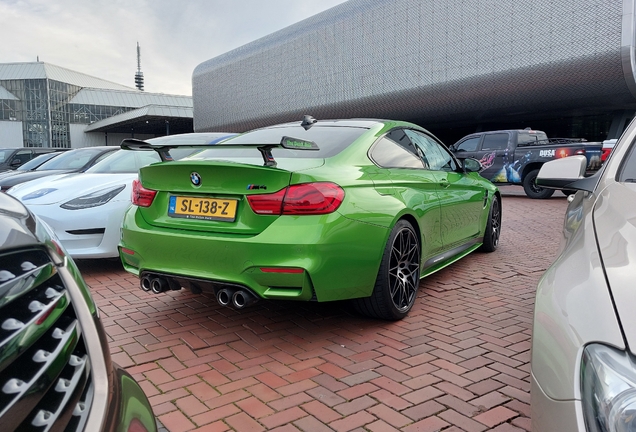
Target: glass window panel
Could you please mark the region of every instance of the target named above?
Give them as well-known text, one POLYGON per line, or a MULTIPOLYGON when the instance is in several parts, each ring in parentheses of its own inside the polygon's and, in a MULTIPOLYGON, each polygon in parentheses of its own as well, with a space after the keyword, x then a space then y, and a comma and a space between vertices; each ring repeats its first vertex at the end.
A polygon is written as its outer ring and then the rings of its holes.
POLYGON ((469 138, 464 141, 460 143, 456 146, 456 151, 476 151, 481 137, 472 137, 474 138, 469 138))
POLYGON ((509 134, 507 133, 498 133, 494 134, 486 134, 483 141, 482 146, 482 150, 497 150, 506 149, 508 144, 509 134))
POLYGON ((372 146, 370 157, 378 165, 385 168, 423 168, 423 164, 420 158, 394 141, 389 139, 386 136, 380 139, 372 146))
POLYGON ((417 131, 407 130, 406 133, 419 148, 421 157, 423 161, 425 168, 433 170, 453 171, 457 168, 455 162, 451 154, 440 144, 431 137, 423 134, 417 131))

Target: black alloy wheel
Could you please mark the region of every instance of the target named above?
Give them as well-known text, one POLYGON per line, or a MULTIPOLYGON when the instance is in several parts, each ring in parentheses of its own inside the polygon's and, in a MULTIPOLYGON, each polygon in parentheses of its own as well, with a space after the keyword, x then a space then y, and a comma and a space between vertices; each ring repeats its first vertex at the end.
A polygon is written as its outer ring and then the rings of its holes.
POLYGON ((496 250, 498 246, 501 233, 501 228, 502 216, 501 205, 499 197, 495 195, 492 200, 487 223, 484 235, 483 243, 479 250, 486 252, 492 252, 496 250))
POLYGON ((388 273, 390 294, 394 307, 401 312, 407 312, 411 307, 417 292, 419 281, 419 270, 420 266, 419 259, 419 245, 414 231, 409 225, 401 228, 395 236, 391 250, 388 273))
POLYGON ((399 220, 396 224, 390 234, 385 248, 374 288, 370 297, 354 299, 354 306, 362 314, 373 317, 388 320, 399 320, 406 316, 415 302, 420 278, 420 264, 421 250, 418 235, 410 223, 404 220, 399 220))

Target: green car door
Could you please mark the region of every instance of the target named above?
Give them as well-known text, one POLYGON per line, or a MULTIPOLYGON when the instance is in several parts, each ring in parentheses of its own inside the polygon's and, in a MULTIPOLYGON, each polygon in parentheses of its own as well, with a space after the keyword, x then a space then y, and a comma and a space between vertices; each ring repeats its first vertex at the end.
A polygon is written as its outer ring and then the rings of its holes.
POLYGON ((441 238, 446 251, 464 247, 470 247, 478 238, 483 225, 482 216, 487 203, 487 193, 481 181, 476 178, 476 174, 465 173, 458 169, 458 165, 448 150, 431 136, 415 130, 405 130, 406 134, 420 151, 420 156, 424 162, 428 177, 433 179, 438 186, 438 195, 440 204, 441 222, 441 238))
POLYGON ((403 208, 412 209, 416 216, 421 227, 422 263, 438 255, 443 251, 444 247, 441 235, 441 216, 438 192, 440 188, 439 182, 434 174, 425 169, 423 162, 417 154, 417 150, 406 134, 404 129, 400 128, 391 131, 376 141, 370 151, 370 157, 375 164, 383 168, 387 173, 393 189, 393 194, 402 204, 403 208))

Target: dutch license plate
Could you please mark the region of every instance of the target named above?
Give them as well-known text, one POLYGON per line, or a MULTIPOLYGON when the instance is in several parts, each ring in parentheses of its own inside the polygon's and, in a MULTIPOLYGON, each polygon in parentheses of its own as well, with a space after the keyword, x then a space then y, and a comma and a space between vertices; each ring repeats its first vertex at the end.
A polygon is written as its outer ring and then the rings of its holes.
POLYGON ((207 198, 191 197, 171 196, 169 201, 168 216, 173 217, 186 218, 202 220, 211 220, 234 221, 236 216, 237 205, 238 201, 233 199, 225 199, 207 198))

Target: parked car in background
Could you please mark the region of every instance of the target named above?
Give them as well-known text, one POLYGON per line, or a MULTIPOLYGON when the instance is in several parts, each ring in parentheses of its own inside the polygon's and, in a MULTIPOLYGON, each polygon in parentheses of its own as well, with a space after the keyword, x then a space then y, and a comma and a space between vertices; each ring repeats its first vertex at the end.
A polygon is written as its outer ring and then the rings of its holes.
POLYGON ((636 271, 636 122, 632 121, 614 148, 612 156, 598 173, 591 177, 584 177, 587 162, 582 155, 546 163, 538 175, 537 182, 540 186, 578 191, 567 208, 560 254, 539 282, 536 294, 531 360, 532 412, 532 430, 536 432, 557 431, 636 431, 636 326, 634 278, 636 271))
MULTIPOLYGON (((155 151, 137 152, 128 152, 115 147, 115 152, 82 173, 57 175, 34 180, 11 188, 8 193, 18 198, 34 213, 50 225, 70 255, 76 258, 105 258, 118 256, 117 246, 120 238, 120 229, 124 212, 131 204, 131 185, 141 167, 161 160, 155 151)), ((193 140, 207 145, 220 137, 229 137, 224 133, 174 135, 148 140, 157 144, 193 140)), ((178 158, 192 153, 196 149, 188 148, 173 152, 173 157, 178 158)))
POLYGON ((535 180, 541 166, 548 161, 573 155, 585 155, 588 160, 588 171, 596 171, 601 165, 600 157, 601 147, 600 143, 588 143, 580 139, 548 138, 544 132, 527 128, 523 130, 503 130, 475 133, 462 138, 450 148, 458 158, 471 157, 478 159, 484 167, 480 174, 496 184, 518 184, 523 185, 526 195, 531 198, 542 199, 552 196, 553 190, 537 186, 535 180))
POLYGON ((31 171, 33 171, 39 167, 46 162, 55 157, 61 155, 64 151, 56 151, 42 154, 27 162, 22 165, 14 170, 9 170, 0 172, 0 179, 6 178, 6 177, 31 171))
POLYGON ((43 164, 35 170, 8 176, 4 178, 0 177, 0 191, 5 192, 14 186, 29 181, 48 176, 78 172, 83 172, 108 156, 119 150, 119 147, 109 146, 100 146, 96 147, 87 147, 70 150, 59 156, 43 164))
POLYGON ((13 170, 32 159, 41 154, 58 151, 60 150, 55 148, 31 147, 21 147, 19 148, 0 148, 0 172, 8 170, 13 170))
POLYGON ((111 361, 106 335, 100 322, 97 308, 77 268, 46 224, 32 215, 19 201, 5 194, 0 194, 0 412, 0 431, 7 431, 120 431, 156 432, 156 421, 151 407, 143 391, 131 376, 111 361))
MULTIPOLYGON (((406 316, 416 300, 420 278, 440 269, 475 250, 494 251, 498 245, 501 222, 501 201, 498 189, 478 174, 480 163, 472 158, 459 163, 442 143, 424 129, 410 123, 384 120, 332 120, 318 121, 306 115, 305 120, 249 131, 180 161, 167 161, 142 168, 133 188, 133 204, 123 221, 120 256, 126 270, 140 277, 141 288, 155 293, 187 286, 193 293, 214 292, 220 305, 241 308, 259 299, 326 301, 353 299, 357 309, 367 315, 392 321, 406 316)), ((124 139, 122 148, 167 150, 164 146, 124 139)))
POLYGON ((617 141, 617 139, 611 139, 607 140, 604 140, 602 144, 602 148, 601 159, 602 162, 605 162, 609 156, 617 141))

